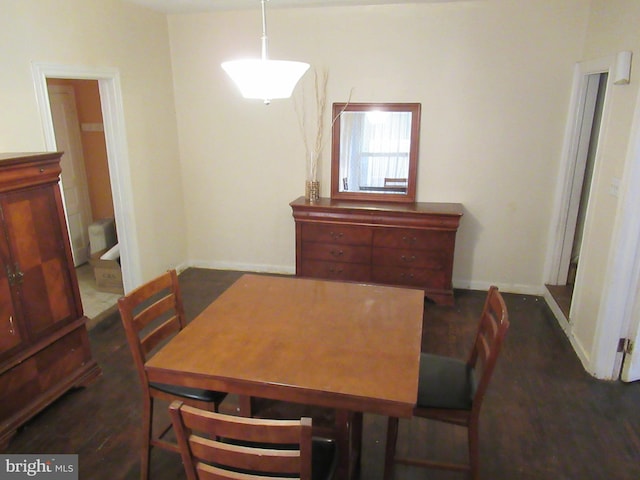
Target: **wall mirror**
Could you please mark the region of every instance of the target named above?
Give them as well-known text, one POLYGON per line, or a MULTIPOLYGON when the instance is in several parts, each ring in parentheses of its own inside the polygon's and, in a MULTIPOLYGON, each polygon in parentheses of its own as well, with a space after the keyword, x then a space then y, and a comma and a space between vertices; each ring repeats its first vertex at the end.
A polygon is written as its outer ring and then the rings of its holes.
POLYGON ((415 198, 421 107, 419 103, 334 103, 332 116, 334 120, 332 133, 331 198, 336 199, 397 202, 414 202, 415 198))

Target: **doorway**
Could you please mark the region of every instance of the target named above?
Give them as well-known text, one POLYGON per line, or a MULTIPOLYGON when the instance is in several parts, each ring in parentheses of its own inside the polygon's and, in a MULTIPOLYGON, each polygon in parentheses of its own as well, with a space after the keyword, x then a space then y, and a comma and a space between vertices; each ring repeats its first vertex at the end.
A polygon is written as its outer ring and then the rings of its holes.
POLYGON ((97 82, 99 93, 99 101, 103 117, 103 133, 107 155, 107 170, 101 179, 108 178, 111 184, 113 212, 118 229, 118 240, 124 292, 128 291, 141 283, 141 275, 134 213, 127 206, 133 204, 133 193, 130 178, 130 171, 125 127, 122 95, 118 70, 111 68, 74 66, 33 62, 32 67, 34 86, 42 123, 46 151, 56 151, 56 141, 47 87, 48 79, 59 79, 93 80, 97 82))
POLYGON ((62 79, 47 79, 47 87, 57 149, 64 152, 61 159, 62 172, 61 181, 70 240, 83 307, 87 318, 94 319, 113 308, 122 292, 109 287, 105 289, 95 274, 90 258, 97 255, 97 247, 111 248, 118 241, 113 234, 108 243, 97 244, 91 230, 110 218, 109 224, 113 225, 114 212, 99 91, 98 80, 62 79))
POLYGON ((572 142, 575 146, 573 165, 573 173, 570 178, 570 194, 568 202, 559 262, 554 276, 555 282, 546 284, 548 290, 569 323, 570 321, 570 312, 576 275, 580 258, 580 254, 597 149, 608 77, 608 72, 586 74, 578 105, 578 121, 572 142))

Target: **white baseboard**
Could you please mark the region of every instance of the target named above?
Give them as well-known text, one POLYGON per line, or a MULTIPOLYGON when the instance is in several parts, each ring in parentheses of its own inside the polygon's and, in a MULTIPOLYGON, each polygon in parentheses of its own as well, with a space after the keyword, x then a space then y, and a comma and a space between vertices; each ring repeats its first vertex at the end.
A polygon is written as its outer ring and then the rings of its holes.
POLYGON ((224 270, 231 270, 245 272, 251 272, 266 273, 295 275, 295 267, 278 265, 258 264, 246 264, 230 262, 214 262, 199 260, 194 260, 189 262, 188 266, 196 268, 204 268, 224 270))
POLYGON ((573 334, 572 326, 547 288, 544 288, 543 296, 546 302, 564 333, 570 342, 574 351, 581 362, 584 369, 595 377, 591 364, 589 356, 582 344, 573 334))
POLYGON ((497 286, 502 293, 508 293, 539 296, 543 295, 544 286, 512 283, 498 282, 476 281, 454 278, 452 282, 455 289, 463 289, 487 291, 493 285, 497 286))

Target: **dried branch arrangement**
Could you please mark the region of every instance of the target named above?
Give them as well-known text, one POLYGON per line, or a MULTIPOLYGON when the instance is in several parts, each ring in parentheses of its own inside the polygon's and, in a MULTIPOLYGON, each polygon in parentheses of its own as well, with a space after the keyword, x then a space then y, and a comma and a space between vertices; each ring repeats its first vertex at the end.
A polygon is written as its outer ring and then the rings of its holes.
POLYGON ((296 113, 305 148, 305 155, 307 166, 306 174, 309 181, 316 181, 318 174, 318 163, 324 147, 324 118, 325 118, 327 86, 329 74, 326 70, 319 71, 314 69, 314 92, 315 106, 314 111, 310 112, 306 109, 304 91, 302 91, 302 101, 298 102, 294 96, 294 106, 296 113), (315 117, 315 133, 309 124, 309 117, 315 117), (310 138, 314 133, 316 138, 310 138))

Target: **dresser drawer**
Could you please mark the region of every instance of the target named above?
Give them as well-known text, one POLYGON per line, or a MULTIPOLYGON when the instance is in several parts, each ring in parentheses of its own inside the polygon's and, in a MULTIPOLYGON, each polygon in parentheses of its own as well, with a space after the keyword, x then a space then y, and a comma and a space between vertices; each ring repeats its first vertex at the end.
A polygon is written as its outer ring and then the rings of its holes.
POLYGON ((371 261, 371 248, 368 246, 330 244, 311 242, 302 242, 302 258, 305 260, 309 259, 351 263, 362 263, 369 264, 371 261))
POLYGON ((413 249, 425 250, 452 251, 455 239, 455 232, 418 230, 410 229, 376 229, 373 235, 373 247, 379 247, 413 249))
POLYGON ((308 242, 326 243, 346 245, 371 245, 372 237, 372 232, 370 228, 362 227, 345 226, 337 224, 330 225, 316 224, 303 224, 301 230, 301 238, 302 242, 308 242))
POLYGON ((439 304, 453 305, 452 275, 456 234, 462 212, 461 204, 429 203, 418 202, 407 204, 380 202, 353 202, 322 198, 312 202, 301 197, 290 203, 296 225, 296 275, 300 276, 421 288, 425 292, 425 296, 439 304))
POLYGON ((39 396, 71 376, 90 359, 83 342, 86 331, 76 329, 45 348, 23 362, 4 372, 0 376, 0 417, 5 419, 22 409, 32 401, 37 400, 39 396))
POLYGON ((367 264, 362 264, 335 262, 331 262, 312 260, 303 260, 301 271, 299 275, 307 277, 341 280, 361 281, 362 282, 369 281, 371 274, 371 267, 367 264))
POLYGON ((40 394, 42 390, 39 385, 37 363, 35 358, 30 358, 0 375, 0 417, 4 420, 9 418, 14 414, 22 409, 29 401, 29 399, 35 398, 40 394))
POLYGON ((376 266, 388 266, 408 268, 416 268, 443 269, 446 263, 441 252, 437 251, 410 249, 378 248, 373 248, 372 263, 376 266))
POLYGON ((416 268, 390 267, 372 266, 372 281, 376 283, 380 283, 396 285, 405 285, 416 286, 421 288, 442 289, 451 289, 451 281, 448 273, 441 269, 436 270, 416 268))

